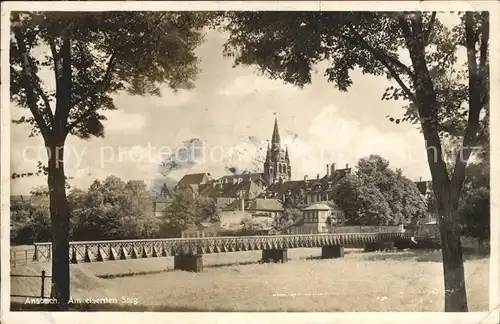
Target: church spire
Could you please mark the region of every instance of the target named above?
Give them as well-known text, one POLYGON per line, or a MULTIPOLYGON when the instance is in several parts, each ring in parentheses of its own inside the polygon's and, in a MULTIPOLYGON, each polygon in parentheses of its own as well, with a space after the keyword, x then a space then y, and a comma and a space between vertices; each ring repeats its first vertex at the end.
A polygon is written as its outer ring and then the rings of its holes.
POLYGON ((278 128, 277 117, 275 119, 274 127, 271 140, 268 144, 266 155, 266 159, 264 163, 264 177, 268 185, 277 182, 281 183, 282 182, 290 181, 291 175, 291 169, 288 150, 286 146, 286 150, 281 148, 281 141, 279 132, 278 128))
POLYGON ((275 116, 275 122, 273 131, 272 138, 271 140, 272 144, 280 144, 280 137, 279 133, 278 128, 277 118, 275 116))

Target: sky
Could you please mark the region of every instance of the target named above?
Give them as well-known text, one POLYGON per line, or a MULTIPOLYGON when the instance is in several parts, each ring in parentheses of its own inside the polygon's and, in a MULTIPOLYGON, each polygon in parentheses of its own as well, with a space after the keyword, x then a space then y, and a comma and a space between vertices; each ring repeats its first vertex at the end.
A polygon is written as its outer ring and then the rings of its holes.
MULTIPOLYGON (((423 137, 414 125, 390 123, 385 115, 400 117, 403 113, 402 102, 382 101, 381 97, 389 82, 382 77, 363 75, 357 70, 352 75, 353 85, 348 92, 341 92, 328 83, 323 75, 325 64, 318 66, 310 85, 300 89, 260 75, 254 67, 233 67, 233 60, 223 57, 221 47, 226 39, 225 35, 211 30, 206 35, 206 41, 197 51, 200 58, 200 73, 194 89, 175 93, 164 86, 161 97, 148 97, 132 96, 122 93, 114 96, 118 110, 105 113, 108 119, 104 121, 105 137, 83 140, 70 136, 66 143, 65 169, 73 187, 86 188, 95 180, 114 175, 126 180, 143 180, 154 189, 164 182, 172 183, 187 173, 209 172, 216 177, 244 170, 261 171, 267 142, 271 137, 274 121, 277 117, 283 146, 287 146, 290 154, 293 180, 300 180, 306 175, 310 178, 326 174, 326 164, 335 163, 337 167, 354 166, 359 158, 376 153, 388 159, 392 168, 401 168, 406 176, 412 180, 431 179, 426 160, 423 137), (170 167, 159 168, 159 163, 166 159, 170 167)), ((41 137, 29 138, 29 126, 11 124, 11 173, 34 172, 37 160, 47 161, 41 137)), ((33 187, 46 184, 46 177, 29 177, 11 181, 11 194, 28 194, 33 187)), ((12 105, 11 114, 14 119, 27 111, 12 105)))

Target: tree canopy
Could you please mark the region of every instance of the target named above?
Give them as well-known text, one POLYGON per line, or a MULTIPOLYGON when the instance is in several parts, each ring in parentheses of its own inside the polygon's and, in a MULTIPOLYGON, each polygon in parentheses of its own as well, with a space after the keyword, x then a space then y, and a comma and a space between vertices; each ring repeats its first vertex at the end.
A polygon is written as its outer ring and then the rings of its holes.
POLYGON ((38 241, 45 241, 49 240, 51 236, 50 219, 50 215, 48 203, 48 191, 46 187, 42 186, 33 188, 29 196, 24 196, 23 199, 17 199, 11 200, 10 208, 11 216, 11 242, 18 244, 31 244, 38 241))
MULTIPOLYGON (((134 95, 160 95, 162 84, 174 90, 191 87, 198 71, 195 50, 203 40, 202 28, 208 23, 207 14, 202 12, 158 12, 109 11, 105 12, 11 12, 10 77, 11 100, 20 107, 29 109, 30 116, 24 116, 14 123, 29 123, 33 128, 30 136, 41 135, 47 148, 48 162, 46 167, 40 160, 39 169, 48 179, 53 250, 52 267, 52 294, 63 307, 69 301, 69 265, 66 258, 69 253, 69 208, 66 196, 64 162, 65 141, 69 134, 85 139, 105 136, 102 122, 105 118, 102 111, 116 108, 112 95, 124 91, 134 95), (41 76, 44 69, 56 85, 50 89, 48 79, 41 76)), ((29 176, 33 174, 29 172, 16 176, 29 176)))
POLYGON ((355 174, 347 176, 339 184, 335 202, 345 212, 346 222, 350 225, 384 225, 413 224, 427 213, 427 203, 416 186, 411 180, 403 176, 401 170, 392 171, 389 167, 389 162, 381 156, 371 155, 358 161, 355 174))
MULTIPOLYGON (((142 181, 130 181, 126 182, 115 176, 110 176, 102 181, 97 180, 86 190, 75 188, 68 193, 68 201, 71 213, 71 219, 70 236, 71 240, 94 240, 152 238, 159 236, 159 221, 153 213, 153 201, 149 194, 146 184, 142 181)), ((29 244, 35 241, 50 241, 51 233, 49 203, 49 195, 46 187, 35 187, 24 200, 13 200, 11 204, 11 220, 14 226, 11 238, 13 242, 29 244)))
POLYGON ((112 95, 123 90, 135 95, 160 95, 160 87, 167 85, 173 89, 192 87, 198 72, 197 64, 198 60, 194 52, 204 39, 201 29, 206 23, 203 14, 192 12, 115 12, 69 12, 65 13, 45 12, 13 13, 12 18, 13 37, 11 43, 11 98, 21 107, 30 109, 33 116, 15 121, 33 125, 33 135, 40 132, 47 140, 55 130, 54 118, 64 126, 61 131, 85 138, 104 135, 101 121, 106 118, 99 111, 116 108, 112 95), (56 84, 56 89, 45 88, 46 82, 39 74, 45 69, 52 70, 56 84), (68 96, 67 100, 63 101, 63 96, 68 96))
MULTIPOLYGON (((347 91, 352 83, 351 73, 358 68, 362 73, 385 77, 393 82, 382 96, 384 100, 402 100, 406 109, 404 120, 427 127, 426 140, 440 152, 440 138, 447 134, 465 137, 464 147, 476 145, 477 139, 487 137, 489 88, 488 61, 487 57, 489 17, 487 12, 467 13, 455 13, 458 23, 454 28, 442 24, 436 12, 234 12, 230 12, 223 28, 231 34, 225 46, 225 54, 234 58, 235 65, 255 65, 264 75, 302 87, 311 83, 311 72, 319 62, 329 62, 324 72, 326 78, 340 91, 347 91), (427 112, 423 110, 423 91, 432 90, 436 98, 427 112), (459 62, 459 49, 468 49, 479 63, 470 67, 471 59, 459 62), (474 110, 470 112, 470 95, 472 90, 477 90, 477 97, 473 101, 474 110), (406 65, 401 53, 406 49, 410 55, 410 65, 406 65), (466 128, 475 125, 468 133, 474 137, 466 136, 466 128), (428 89, 418 85, 425 80, 428 89), (430 141, 431 130, 437 137, 430 141), (486 113, 480 115, 482 108, 486 113), (472 75, 474 82, 469 82, 472 75)), ((471 149, 467 149, 464 156, 468 158, 471 149)))
POLYGON ((217 205, 215 199, 198 195, 194 195, 190 190, 180 189, 175 191, 173 199, 171 203, 167 208, 164 215, 161 220, 160 229, 160 235, 163 237, 179 237, 182 231, 184 231, 190 225, 198 225, 204 222, 209 222, 214 223, 219 221, 220 210, 217 205))
MULTIPOLYGON (((302 87, 311 83, 311 72, 319 62, 327 62, 328 66, 324 72, 327 79, 340 91, 347 91, 353 82, 351 75, 353 70, 358 69, 364 74, 384 77, 392 82, 383 95, 382 99, 401 100, 406 112, 404 121, 417 122, 424 136, 428 163, 432 177, 432 183, 440 217, 439 223, 442 242, 446 311, 468 311, 467 303, 458 211, 458 204, 465 177, 467 162, 481 139, 487 136, 489 101, 489 12, 461 12, 456 14, 458 23, 451 29, 441 22, 442 13, 432 12, 384 12, 372 11, 352 12, 229 12, 221 28, 231 34, 225 45, 225 54, 234 58, 235 65, 253 65, 270 78, 277 79, 302 87), (444 160, 442 142, 443 136, 450 135, 461 138, 452 169, 448 168, 444 160), (462 49, 466 56, 463 65, 459 60, 458 49, 462 49)), ((393 122, 402 122, 389 116, 393 122)))
POLYGON ((337 192, 337 194, 334 199, 339 208, 344 211, 346 225, 392 225, 393 221, 390 211, 390 207, 383 195, 373 183, 363 181, 362 179, 354 175, 349 175, 340 181, 337 192))
POLYGON ((95 180, 86 193, 76 189, 72 190, 68 196, 69 203, 72 208, 72 236, 74 240, 132 239, 136 238, 155 237, 158 233, 159 222, 153 214, 153 202, 149 194, 146 184, 142 181, 135 180, 126 182, 115 176, 109 176, 103 182, 95 180))

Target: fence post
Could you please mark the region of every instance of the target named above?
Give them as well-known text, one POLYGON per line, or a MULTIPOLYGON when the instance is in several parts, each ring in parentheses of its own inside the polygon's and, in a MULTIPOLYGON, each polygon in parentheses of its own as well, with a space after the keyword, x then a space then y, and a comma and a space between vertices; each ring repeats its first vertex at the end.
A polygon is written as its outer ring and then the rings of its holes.
POLYGON ((34 248, 33 262, 34 261, 38 261, 38 247, 35 243, 34 248))
POLYGON ((13 261, 13 266, 16 267, 16 251, 13 251, 13 257, 11 253, 11 258, 13 261))
POLYGON ((44 295, 45 281, 45 270, 42 270, 41 275, 41 299, 44 299, 44 295))
POLYGON ((28 263, 28 250, 25 250, 25 262, 27 266, 28 263))

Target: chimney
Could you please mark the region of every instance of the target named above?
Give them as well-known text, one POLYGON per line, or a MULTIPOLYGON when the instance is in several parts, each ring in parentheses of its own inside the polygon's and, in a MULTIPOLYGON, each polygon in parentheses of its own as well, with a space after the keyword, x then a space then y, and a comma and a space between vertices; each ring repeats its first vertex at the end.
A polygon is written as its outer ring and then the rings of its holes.
POLYGON ((318 172, 317 176, 317 180, 321 179, 320 178, 320 174, 318 172))
POLYGON ((344 168, 348 169, 349 168, 349 164, 347 163, 346 162, 346 167, 344 168))
POLYGON ((330 167, 331 171, 330 170, 330 175, 333 176, 335 171, 335 163, 332 163, 330 167))
POLYGON ((304 182, 307 182, 308 176, 306 175, 304 175, 304 182))
POLYGON ((328 164, 326 164, 326 175, 328 179, 330 176, 330 165, 328 164))

